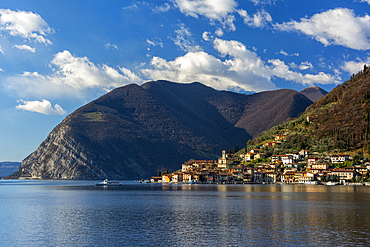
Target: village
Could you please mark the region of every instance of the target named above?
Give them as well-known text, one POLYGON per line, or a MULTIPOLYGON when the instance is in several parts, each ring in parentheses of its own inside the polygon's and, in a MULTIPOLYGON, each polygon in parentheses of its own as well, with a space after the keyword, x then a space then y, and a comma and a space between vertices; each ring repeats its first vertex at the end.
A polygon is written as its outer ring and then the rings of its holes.
POLYGON ((263 152, 263 148, 279 145, 284 141, 284 135, 275 135, 275 141, 266 143, 260 149, 254 149, 236 154, 227 153, 224 149, 221 156, 218 160, 190 160, 182 164, 182 169, 172 173, 158 174, 162 176, 151 177, 150 182, 169 183, 192 183, 215 184, 304 184, 317 185, 321 184, 328 185, 349 185, 360 186, 365 185, 370 186, 370 161, 366 159, 358 164, 350 161, 354 159, 347 154, 326 154, 312 153, 308 150, 303 149, 298 152, 290 153, 282 155, 273 155, 269 157, 263 152))

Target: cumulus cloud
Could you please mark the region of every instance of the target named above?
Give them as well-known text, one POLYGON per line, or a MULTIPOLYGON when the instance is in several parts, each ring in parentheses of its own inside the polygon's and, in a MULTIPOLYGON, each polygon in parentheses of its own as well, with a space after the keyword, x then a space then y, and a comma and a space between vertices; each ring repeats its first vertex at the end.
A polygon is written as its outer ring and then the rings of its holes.
POLYGON ((35 48, 33 48, 27 45, 16 45, 12 46, 14 47, 21 50, 25 50, 29 51, 33 53, 35 52, 35 48))
POLYGON ((175 30, 176 36, 173 40, 175 44, 176 45, 181 49, 186 52, 193 52, 200 51, 202 50, 199 45, 196 45, 196 44, 189 29, 185 27, 184 23, 179 25, 180 28, 177 30, 175 30))
MULTIPOLYGON (((165 79, 184 83, 188 83, 198 81, 217 89, 225 89, 238 88, 238 83, 232 79, 233 75, 232 71, 228 71, 229 66, 213 56, 212 56, 202 51, 200 52, 191 52, 181 57, 176 58, 174 61, 167 61, 164 59, 157 57, 153 57, 151 64, 155 69, 143 69, 142 72, 153 79, 165 79)), ((242 89, 251 89, 242 85, 242 89)))
MULTIPOLYGON (((184 83, 188 83, 198 81, 217 89, 225 90, 229 89, 251 91, 256 91, 256 92, 276 89, 276 85, 271 81, 276 77, 291 81, 305 85, 338 83, 337 77, 321 72, 315 75, 311 74, 304 74, 292 71, 283 61, 270 59, 266 64, 256 53, 248 49, 241 43, 237 41, 228 41, 217 38, 214 41, 214 47, 221 55, 222 59, 217 58, 202 51, 194 52, 190 52, 183 56, 179 57, 172 61, 168 61, 159 57, 153 57, 151 64, 153 68, 147 68, 142 70, 143 73, 153 80, 160 79, 166 79, 184 83)), ((305 62, 300 65, 310 66, 310 64, 305 62)))
POLYGON ((50 64, 53 70, 53 74, 49 75, 42 75, 37 72, 24 72, 22 75, 7 77, 6 89, 13 90, 24 97, 29 95, 43 97, 58 97, 68 95, 68 96, 79 97, 84 94, 84 90, 91 89, 96 89, 108 91, 115 87, 126 85, 132 83, 140 83, 142 82, 141 78, 127 68, 113 68, 105 64, 98 66, 91 62, 88 58, 73 56, 68 50, 56 54, 50 64))
POLYGON ((235 30, 234 22, 234 16, 230 14, 236 11, 235 10, 238 5, 236 1, 232 0, 177 0, 173 0, 176 7, 178 7, 183 14, 197 18, 201 15, 206 17, 213 22, 217 21, 223 24, 223 25, 231 30, 235 30))
POLYGON ((215 20, 221 20, 227 16, 229 13, 233 13, 238 4, 233 0, 194 0, 175 0, 175 3, 182 13, 189 15, 198 19, 198 15, 203 15, 210 19, 215 20))
POLYGON ((215 32, 215 34, 219 37, 223 36, 224 34, 224 33, 221 28, 218 28, 215 32))
POLYGON ((52 33, 52 29, 48 25, 41 17, 40 15, 31 12, 21 11, 14 11, 7 9, 0 9, 0 30, 6 32, 12 36, 18 36, 27 39, 31 41, 36 41, 45 44, 45 45, 52 44, 52 42, 46 38, 47 34, 52 33))
POLYGON ((196 81, 199 81, 217 89, 240 89, 248 91, 259 91, 276 88, 274 84, 269 81, 270 75, 263 75, 269 72, 255 53, 249 51, 243 45, 236 41, 224 41, 216 38, 214 42, 215 48, 224 56, 229 55, 234 57, 234 59, 221 61, 221 60, 204 52, 192 52, 177 58, 173 61, 169 61, 155 56, 150 63, 155 69, 145 69, 141 71, 153 79, 163 78, 184 83, 196 81))
POLYGON ((313 67, 312 63, 311 63, 307 61, 303 62, 302 62, 299 67, 300 71, 301 70, 313 69, 313 67))
POLYGON ((328 84, 338 84, 340 83, 340 79, 335 76, 321 72, 320 73, 315 75, 311 74, 307 74, 303 75, 302 73, 295 72, 290 70, 288 65, 287 65, 282 61, 278 59, 271 59, 267 62, 273 65, 271 67, 271 72, 274 76, 285 79, 285 80, 294 82, 299 83, 306 86, 309 85, 319 84, 323 85, 328 84))
POLYGON ((362 0, 359 2, 365 2, 369 4, 370 6, 370 0, 362 0))
POLYGON ((140 78, 129 70, 124 68, 119 68, 119 71, 106 65, 98 66, 89 61, 89 59, 85 57, 76 57, 66 50, 57 54, 51 62, 51 64, 57 68, 56 72, 53 76, 49 77, 53 83, 69 85, 76 89, 90 88, 95 87, 102 87, 106 88, 115 87, 128 84, 129 83, 142 81, 140 78))
POLYGON ((42 101, 27 101, 21 100, 17 101, 23 103, 23 105, 20 104, 15 108, 26 111, 36 112, 47 115, 65 115, 67 111, 63 109, 60 105, 56 104, 55 103, 54 108, 53 108, 51 104, 48 100, 43 99, 42 101))
POLYGON ((348 61, 344 62, 342 66, 341 65, 341 69, 351 74, 356 74, 360 71, 363 70, 365 63, 369 68, 370 64, 370 57, 368 57, 364 60, 358 58, 353 61, 348 61))
POLYGON ((335 8, 337 9, 330 10, 314 15, 310 18, 301 18, 300 21, 292 21, 280 24, 275 24, 275 26, 278 30, 285 31, 298 31, 312 37, 326 46, 331 45, 339 45, 358 50, 366 50, 370 49, 370 41, 369 37, 370 29, 370 16, 366 14, 362 17, 356 16, 352 10, 344 8, 335 8))
POLYGON ((254 14, 253 13, 253 17, 252 17, 248 14, 246 10, 240 9, 236 11, 238 12, 238 14, 243 17, 243 19, 244 23, 251 27, 256 27, 261 28, 266 26, 267 24, 272 22, 272 18, 271 15, 264 10, 258 11, 254 14))
POLYGON ((205 41, 211 41, 209 40, 213 39, 213 37, 210 32, 205 32, 207 31, 203 32, 202 37, 205 41))

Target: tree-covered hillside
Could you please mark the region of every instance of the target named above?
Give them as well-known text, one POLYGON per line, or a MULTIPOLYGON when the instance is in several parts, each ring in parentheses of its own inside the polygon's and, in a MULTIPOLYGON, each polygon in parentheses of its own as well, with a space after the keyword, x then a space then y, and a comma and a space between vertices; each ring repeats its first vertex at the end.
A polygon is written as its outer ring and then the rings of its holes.
POLYGON ((310 149, 310 151, 325 152, 323 151, 336 152, 348 152, 362 150, 366 153, 370 154, 370 73, 365 64, 364 70, 353 76, 348 80, 335 88, 324 97, 318 100, 305 111, 301 116, 297 118, 278 125, 262 133, 249 144, 254 145, 261 145, 275 141, 275 135, 285 135, 283 142, 271 151, 284 153, 290 151, 296 151, 302 149, 310 149))

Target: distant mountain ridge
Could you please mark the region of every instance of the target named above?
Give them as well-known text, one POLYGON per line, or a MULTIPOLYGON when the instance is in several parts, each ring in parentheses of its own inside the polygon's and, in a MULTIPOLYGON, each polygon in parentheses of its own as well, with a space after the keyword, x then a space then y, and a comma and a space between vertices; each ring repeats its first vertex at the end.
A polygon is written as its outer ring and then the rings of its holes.
POLYGON ((80 108, 65 118, 49 135, 36 151, 24 159, 16 175, 37 178, 85 179, 94 178, 131 179, 151 176, 161 169, 177 170, 183 162, 191 158, 200 159, 216 159, 222 149, 227 149, 237 145, 241 146, 261 132, 289 118, 295 117, 312 104, 311 100, 296 91, 285 89, 248 95, 216 90, 199 83, 182 84, 165 81, 152 81, 140 86, 133 84, 119 88, 80 108))
POLYGON ((328 92, 321 88, 316 86, 311 87, 307 88, 306 88, 299 92, 308 98, 313 102, 314 102, 325 96, 328 92))
POLYGON ((8 161, 4 162, 0 162, 0 178, 3 177, 8 176, 12 174, 18 170, 21 164, 21 162, 11 162, 8 161))

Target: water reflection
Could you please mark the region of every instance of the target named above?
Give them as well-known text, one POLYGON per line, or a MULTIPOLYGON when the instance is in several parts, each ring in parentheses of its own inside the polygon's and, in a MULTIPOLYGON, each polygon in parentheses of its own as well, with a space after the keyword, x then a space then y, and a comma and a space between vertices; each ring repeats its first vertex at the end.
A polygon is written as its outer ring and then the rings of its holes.
POLYGON ((370 187, 322 186, 229 185, 147 184, 138 184, 131 182, 123 182, 123 186, 116 188, 107 188, 95 187, 93 181, 18 181, 13 183, 0 182, 0 219, 4 227, 0 233, 4 246, 18 245, 33 246, 49 245, 54 246, 151 246, 156 245, 189 246, 216 245, 220 246, 279 245, 345 245, 370 246, 370 210, 368 206, 370 202, 370 187))

